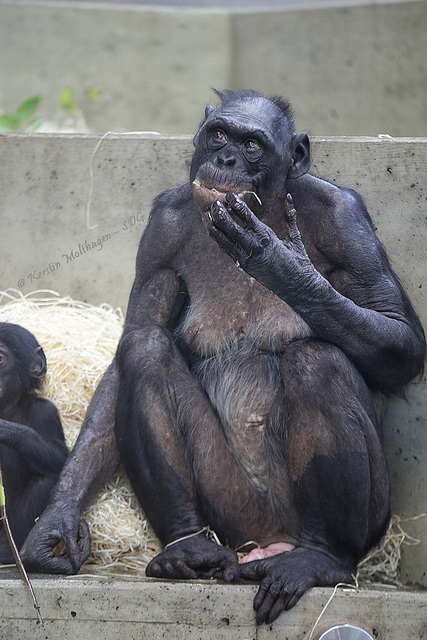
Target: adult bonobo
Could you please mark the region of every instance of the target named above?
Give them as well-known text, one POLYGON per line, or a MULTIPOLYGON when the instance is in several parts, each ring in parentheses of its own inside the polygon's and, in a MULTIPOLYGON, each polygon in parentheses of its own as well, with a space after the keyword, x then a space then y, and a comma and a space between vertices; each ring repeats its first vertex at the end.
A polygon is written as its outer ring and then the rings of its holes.
MULTIPOLYGON (((49 495, 58 478, 68 453, 58 412, 54 404, 34 392, 40 388, 47 369, 46 359, 42 348, 32 334, 24 328, 12 323, 0 322, 0 457, 4 479, 7 511, 12 533, 18 548, 22 545, 36 518, 40 516, 48 501, 49 495)), ((0 562, 7 563, 15 562, 4 527, 0 525, 0 562)))
POLYGON ((242 577, 262 582, 255 600, 258 623, 273 621, 283 609, 291 608, 308 588, 350 580, 357 562, 385 531, 389 515, 388 478, 372 394, 398 392, 422 370, 425 350, 424 332, 382 249, 360 196, 307 174, 310 162, 308 135, 295 132, 289 105, 280 98, 268 99, 257 92, 219 92, 221 104, 208 110, 197 135, 189 182, 158 197, 140 244, 124 332, 114 361, 99 386, 90 407, 81 434, 47 510, 25 546, 25 559, 30 568, 69 572, 78 570, 87 553, 86 528, 79 516, 89 493, 111 474, 118 461, 114 429, 120 454, 139 500, 165 548, 147 567, 148 576, 193 579, 202 569, 219 568, 227 582, 242 577), (255 539, 261 546, 240 566, 234 550, 255 539), (68 555, 55 559, 51 549, 60 538, 68 544, 68 555), (205 535, 207 525, 216 532, 224 547, 205 535))

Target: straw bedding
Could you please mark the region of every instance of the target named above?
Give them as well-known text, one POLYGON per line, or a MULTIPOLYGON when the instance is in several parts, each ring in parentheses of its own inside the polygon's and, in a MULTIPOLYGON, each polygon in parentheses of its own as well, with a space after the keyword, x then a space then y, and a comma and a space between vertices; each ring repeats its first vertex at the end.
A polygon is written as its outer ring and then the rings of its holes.
MULTIPOLYGON (((96 306, 62 297, 52 291, 38 291, 24 297, 19 291, 0 292, 0 320, 20 324, 33 333, 44 349, 48 362, 48 372, 44 392, 57 406, 61 415, 67 444, 71 449, 76 439, 88 404, 103 373, 111 361, 121 334, 123 323, 122 311, 105 304, 96 306)), ((119 472, 104 486, 84 515, 90 527, 92 536, 92 553, 88 563, 96 567, 96 571, 142 572, 149 560, 161 550, 161 546, 142 511, 123 471, 119 472)), ((403 530, 398 516, 394 516, 389 529, 381 544, 368 555, 359 565, 358 576, 359 583, 380 583, 399 584, 399 570, 401 544, 417 544, 403 530)))
MULTIPOLYGON (((9 290, 0 296, 0 320, 20 324, 32 332, 43 348, 49 365, 43 394, 54 402, 60 413, 68 448, 72 448, 76 440, 89 402, 103 373, 113 358, 123 328, 123 315, 120 309, 115 309, 105 304, 96 306, 66 298, 49 291, 38 291, 24 297, 17 291, 9 290)), ((161 551, 160 544, 141 510, 124 471, 119 471, 100 491, 84 515, 90 527, 92 538, 92 553, 88 562, 104 568, 142 570, 153 556, 161 551)))

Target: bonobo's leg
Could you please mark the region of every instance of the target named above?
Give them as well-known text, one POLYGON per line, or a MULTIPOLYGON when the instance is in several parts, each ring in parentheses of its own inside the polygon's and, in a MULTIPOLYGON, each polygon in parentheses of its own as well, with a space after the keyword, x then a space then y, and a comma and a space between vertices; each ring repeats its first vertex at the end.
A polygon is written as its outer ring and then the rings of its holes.
MULTIPOLYGON (((273 526, 266 506, 255 493, 226 445, 220 423, 206 395, 192 374, 168 331, 157 326, 130 331, 122 339, 117 354, 120 376, 120 385, 116 416, 116 435, 121 456, 137 496, 148 518, 164 545, 201 530, 208 522, 223 541, 233 547, 257 536, 264 531, 264 539, 273 538, 277 531, 273 526)), ((225 579, 232 579, 237 572, 237 557, 231 549, 219 546, 200 535, 172 545, 151 562, 147 570, 148 574, 164 577, 195 577, 197 569, 232 566, 224 575, 225 579)))
POLYGON ((315 586, 329 586, 350 581, 358 560, 383 534, 388 521, 389 511, 388 477, 385 460, 377 431, 375 411, 366 384, 341 350, 331 345, 310 339, 292 344, 285 352, 281 365, 288 425, 269 423, 269 441, 271 448, 271 499, 276 517, 286 530, 286 505, 281 498, 282 477, 287 473, 291 483, 294 503, 299 517, 298 531, 292 531, 298 541, 295 550, 239 566, 241 577, 261 579, 261 585, 254 602, 258 623, 273 621, 283 609, 290 609, 308 588, 315 586))

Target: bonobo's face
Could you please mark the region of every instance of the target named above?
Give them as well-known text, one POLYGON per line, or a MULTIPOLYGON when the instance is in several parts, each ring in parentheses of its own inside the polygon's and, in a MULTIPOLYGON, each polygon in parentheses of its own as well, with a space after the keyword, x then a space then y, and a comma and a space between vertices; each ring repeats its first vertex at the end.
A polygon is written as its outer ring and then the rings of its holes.
POLYGON ((193 193, 196 201, 203 210, 207 210, 214 201, 224 198, 229 191, 242 195, 257 214, 261 214, 272 199, 276 200, 281 195, 285 196, 285 183, 293 160, 291 151, 292 131, 288 121, 280 109, 268 99, 261 97, 252 97, 231 102, 206 112, 206 119, 195 138, 195 150, 191 167, 190 178, 193 184, 193 193))
POLYGON ((9 357, 8 349, 4 343, 0 342, 0 407, 1 405, 1 399, 4 392, 5 387, 7 383, 9 364, 9 360, 8 355, 9 357))
POLYGON ((45 376, 47 367, 45 354, 33 335, 23 327, 12 323, 0 322, 0 411, 17 403, 20 399, 23 393, 30 389, 40 388, 41 384, 41 379, 45 376))
POLYGON ((0 417, 5 418, 6 416, 2 415, 5 409, 20 400, 21 395, 20 382, 20 372, 13 354, 5 342, 0 339, 0 417), (14 380, 18 382, 18 384, 14 384, 14 380))

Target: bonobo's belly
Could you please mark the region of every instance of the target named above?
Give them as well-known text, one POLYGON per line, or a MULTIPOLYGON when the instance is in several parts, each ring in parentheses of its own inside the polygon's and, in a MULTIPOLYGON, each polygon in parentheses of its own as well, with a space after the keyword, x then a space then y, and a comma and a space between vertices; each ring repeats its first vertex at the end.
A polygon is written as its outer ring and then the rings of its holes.
POLYGON ((269 414, 275 398, 282 387, 280 372, 280 356, 276 354, 257 352, 253 352, 248 342, 244 340, 239 343, 230 344, 225 350, 207 358, 201 358, 192 364, 192 370, 209 398, 221 422, 228 445, 256 490, 265 495, 268 487, 268 471, 266 458, 263 449, 263 443, 269 414))
MULTIPOLYGON (((291 342, 311 335, 310 329, 304 320, 283 301, 252 278, 232 265, 235 272, 234 280, 225 277, 223 283, 217 281, 215 287, 195 290, 188 286, 191 304, 177 331, 177 335, 191 352, 200 356, 211 356, 227 348, 233 343, 245 341, 253 352, 259 351, 275 353, 279 353, 291 342)), ((222 275, 218 273, 217 280, 222 275)))
MULTIPOLYGON (((189 290, 191 305, 176 334, 189 351, 192 370, 205 390, 222 424, 228 443, 256 490, 265 494, 268 486, 268 473, 263 444, 269 416, 275 399, 282 389, 280 362, 286 347, 289 343, 310 335, 310 328, 288 305, 246 274, 232 266, 235 274, 232 283, 228 277, 228 288, 222 287, 218 296, 212 291, 189 290)), ((221 271, 215 275, 221 277, 221 271)))

